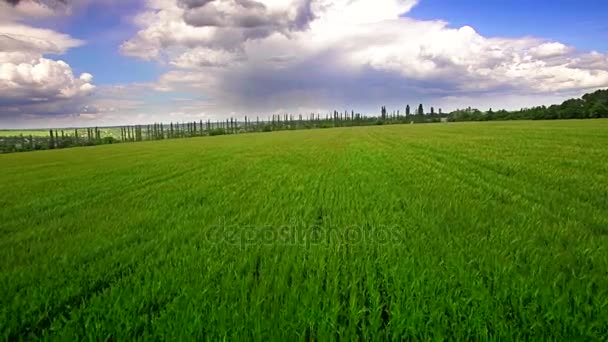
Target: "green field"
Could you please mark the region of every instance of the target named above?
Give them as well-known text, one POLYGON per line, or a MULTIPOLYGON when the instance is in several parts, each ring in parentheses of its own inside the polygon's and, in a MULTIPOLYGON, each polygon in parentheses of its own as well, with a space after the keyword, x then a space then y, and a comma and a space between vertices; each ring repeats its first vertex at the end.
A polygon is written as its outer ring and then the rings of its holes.
MULTIPOLYGON (((49 136, 49 130, 44 130, 40 129, 42 130, 0 130, 0 137, 21 136, 19 135, 28 136, 41 137, 45 137, 49 136)), ((68 132, 72 132, 73 134, 73 130, 69 130, 68 132)))
POLYGON ((159 141, 0 155, 0 332, 7 341, 21 338, 121 340, 144 339, 162 340, 207 339, 265 340, 356 339, 457 339, 599 341, 608 339, 608 120, 520 122, 380 126, 252 134, 159 141))

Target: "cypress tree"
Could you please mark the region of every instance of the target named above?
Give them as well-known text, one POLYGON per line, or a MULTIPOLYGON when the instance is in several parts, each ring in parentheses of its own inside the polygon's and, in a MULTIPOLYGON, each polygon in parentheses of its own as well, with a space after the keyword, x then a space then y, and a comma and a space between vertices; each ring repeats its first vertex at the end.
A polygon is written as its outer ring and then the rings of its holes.
POLYGON ((420 115, 424 115, 424 111, 423 106, 421 103, 418 108, 418 110, 417 114, 420 115))
POLYGON ((53 130, 52 129, 48 132, 50 132, 49 149, 54 149, 55 145, 55 142, 53 134, 53 130))
POLYGON ((406 117, 410 115, 411 114, 410 110, 411 111, 409 104, 406 106, 406 108, 405 113, 406 117))

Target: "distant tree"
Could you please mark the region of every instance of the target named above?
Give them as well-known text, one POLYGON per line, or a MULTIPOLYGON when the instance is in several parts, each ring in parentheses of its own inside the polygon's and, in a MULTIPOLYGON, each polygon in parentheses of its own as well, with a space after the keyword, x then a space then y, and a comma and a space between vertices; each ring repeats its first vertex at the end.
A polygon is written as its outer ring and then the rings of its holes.
POLYGON ((431 107, 431 115, 434 115, 435 114, 435 110, 434 107, 431 107))
POLYGON ((405 115, 408 116, 411 114, 411 110, 409 104, 406 106, 405 115))
POLYGON ((53 130, 52 129, 48 132, 50 133, 49 145, 49 149, 54 149, 55 147, 55 142, 53 130))
POLYGON ((421 103, 418 108, 417 113, 419 115, 424 115, 424 111, 423 106, 421 103))

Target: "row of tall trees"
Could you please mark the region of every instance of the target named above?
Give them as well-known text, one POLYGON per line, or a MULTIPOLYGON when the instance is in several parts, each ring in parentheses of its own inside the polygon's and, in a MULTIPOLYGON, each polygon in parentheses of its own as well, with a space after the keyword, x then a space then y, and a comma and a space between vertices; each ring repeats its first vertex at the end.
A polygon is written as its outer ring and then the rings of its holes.
POLYGON ((412 114, 411 107, 407 104, 403 113, 399 111, 401 110, 394 111, 390 114, 384 105, 381 109, 380 120, 396 120, 401 123, 413 122, 417 123, 428 122, 436 122, 443 118, 447 117, 447 115, 443 114, 442 110, 440 107, 437 112, 434 107, 430 107, 430 112, 426 112, 424 108, 423 104, 419 104, 419 105, 412 114))
POLYGON ((0 152, 12 152, 62 148, 129 142, 182 138, 200 136, 213 136, 229 134, 320 128, 341 127, 387 124, 434 122, 440 120, 433 108, 430 113, 425 114, 421 104, 415 114, 410 113, 409 104, 403 113, 399 110, 389 112, 384 105, 379 116, 365 116, 352 110, 336 111, 322 115, 317 113, 296 116, 287 114, 268 116, 264 118, 246 116, 242 119, 230 118, 223 120, 204 120, 178 123, 156 123, 148 125, 139 125, 115 127, 74 129, 73 131, 51 129, 47 136, 24 136, 0 137, 0 152))
POLYGON ((198 121, 165 124, 159 123, 144 125, 98 128, 73 129, 73 132, 65 130, 50 130, 48 136, 22 136, 0 137, 0 152, 11 152, 61 148, 150 140, 173 139, 200 136, 211 136, 241 133, 320 128, 413 123, 428 123, 444 121, 480 121, 495 120, 601 118, 608 117, 608 90, 602 90, 588 94, 579 99, 570 99, 559 105, 525 108, 518 111, 490 110, 484 112, 470 107, 466 109, 454 111, 445 115, 440 108, 436 111, 432 106, 427 113, 422 103, 413 109, 407 104, 404 111, 398 110, 389 111, 386 106, 382 106, 378 116, 365 116, 352 110, 336 111, 327 114, 289 115, 272 115, 261 119, 258 115, 254 118, 246 116, 240 120, 235 119, 198 121))

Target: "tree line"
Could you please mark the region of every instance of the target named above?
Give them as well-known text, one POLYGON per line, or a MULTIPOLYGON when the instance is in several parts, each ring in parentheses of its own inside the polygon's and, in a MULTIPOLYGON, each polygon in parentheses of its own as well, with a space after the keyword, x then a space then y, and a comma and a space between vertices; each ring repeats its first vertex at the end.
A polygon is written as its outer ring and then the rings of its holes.
POLYGON ((273 115, 265 118, 245 116, 241 119, 231 118, 224 120, 202 120, 178 123, 157 123, 146 125, 136 125, 98 128, 50 129, 47 136, 20 135, 0 137, 0 152, 5 153, 108 144, 219 135, 305 129, 360 126, 378 125, 470 121, 575 119, 592 118, 608 118, 608 90, 600 90, 577 99, 570 99, 559 105, 533 107, 514 111, 501 110, 497 111, 489 110, 484 112, 477 109, 468 108, 447 113, 433 107, 428 110, 421 104, 413 108, 408 105, 402 110, 388 110, 386 106, 382 106, 379 114, 375 116, 366 116, 353 110, 337 111, 323 115, 319 114, 299 115, 273 115))
POLYGON ((383 105, 380 116, 366 116, 353 110, 347 111, 336 111, 323 115, 319 114, 299 115, 295 116, 287 114, 269 116, 265 118, 244 116, 241 120, 232 117, 225 120, 202 120, 178 123, 157 123, 146 125, 128 125, 130 126, 84 128, 68 130, 63 129, 50 129, 47 136, 20 135, 0 137, 0 152, 16 152, 66 148, 71 147, 157 140, 246 133, 322 128, 362 126, 393 124, 438 122, 446 115, 431 108, 431 113, 425 113, 421 103, 415 113, 411 113, 409 104, 403 113, 399 110, 389 112, 383 105))
POLYGON ((481 111, 477 109, 468 108, 451 112, 448 117, 448 121, 454 122, 459 121, 482 121, 505 120, 545 120, 568 119, 579 119, 608 118, 608 89, 606 90, 599 90, 593 93, 585 94, 582 98, 565 100, 561 105, 540 106, 512 111, 501 110, 497 111, 490 109, 487 111, 481 111))

